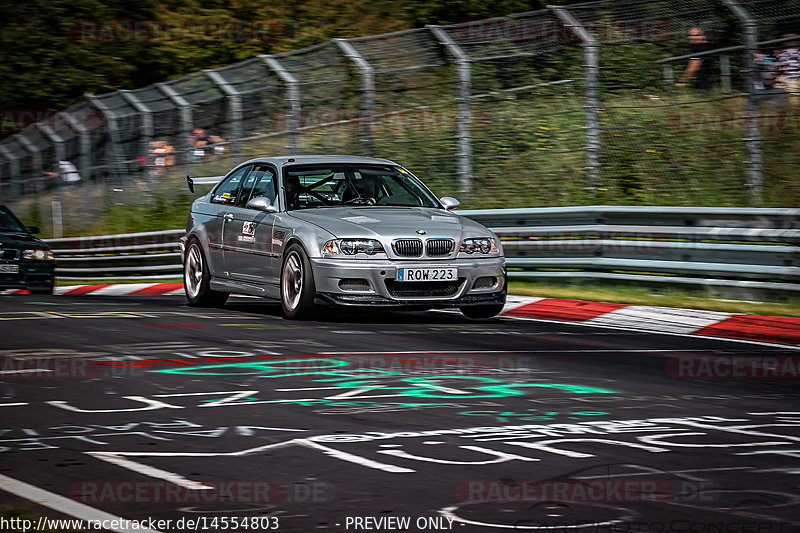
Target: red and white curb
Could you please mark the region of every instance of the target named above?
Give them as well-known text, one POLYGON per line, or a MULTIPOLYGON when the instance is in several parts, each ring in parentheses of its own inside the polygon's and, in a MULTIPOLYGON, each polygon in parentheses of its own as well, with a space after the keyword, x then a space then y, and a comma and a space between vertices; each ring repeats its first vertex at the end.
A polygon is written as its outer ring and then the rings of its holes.
POLYGON ((739 340, 780 345, 800 346, 800 318, 737 314, 712 311, 663 307, 620 304, 589 301, 509 296, 502 314, 504 316, 563 322, 579 323, 584 325, 683 335, 691 335, 739 340))
MULTIPOLYGON (((512 296, 508 299, 501 316, 573 323, 591 326, 683 335, 712 337, 769 344, 800 347, 800 318, 750 315, 700 310, 561 299, 512 296)), ((184 295, 183 283, 138 283, 133 284, 84 285, 57 287, 54 294, 63 295, 95 295, 112 296, 135 295, 184 295)), ((0 294, 28 294, 25 290, 0 291, 0 294)))
MULTIPOLYGON (((80 285, 57 287, 54 290, 54 294, 61 295, 102 295, 106 296, 143 295, 184 295, 183 283, 133 283, 131 284, 114 284, 80 285)), ((8 290, 6 291, 0 291, 0 294, 29 294, 28 290, 8 290)))

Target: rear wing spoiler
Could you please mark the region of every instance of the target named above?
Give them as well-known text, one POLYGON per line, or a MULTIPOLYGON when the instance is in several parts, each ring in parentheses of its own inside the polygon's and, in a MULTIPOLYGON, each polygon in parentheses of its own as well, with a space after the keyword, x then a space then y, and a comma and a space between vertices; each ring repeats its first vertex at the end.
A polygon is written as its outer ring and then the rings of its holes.
POLYGON ((223 176, 191 177, 186 174, 187 185, 190 191, 190 192, 194 193, 194 184, 203 185, 213 185, 221 181, 225 177, 223 176))

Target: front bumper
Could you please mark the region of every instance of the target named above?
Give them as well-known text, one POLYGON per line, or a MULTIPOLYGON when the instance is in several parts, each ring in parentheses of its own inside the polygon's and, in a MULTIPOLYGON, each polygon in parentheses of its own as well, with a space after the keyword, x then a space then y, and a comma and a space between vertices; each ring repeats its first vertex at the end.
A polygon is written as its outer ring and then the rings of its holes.
POLYGON ((18 273, 0 273, 0 289, 14 289, 45 290, 53 287, 55 279, 54 273, 55 265, 53 261, 22 261, 14 264, 20 265, 18 273))
POLYGON ((340 305, 390 307, 440 308, 505 303, 506 294, 506 280, 505 261, 503 257, 495 258, 409 261, 364 259, 341 260, 310 258, 317 295, 323 301, 340 305), (396 282, 397 268, 454 268, 458 268, 458 282, 396 282), (360 284, 362 288, 352 288, 360 284))

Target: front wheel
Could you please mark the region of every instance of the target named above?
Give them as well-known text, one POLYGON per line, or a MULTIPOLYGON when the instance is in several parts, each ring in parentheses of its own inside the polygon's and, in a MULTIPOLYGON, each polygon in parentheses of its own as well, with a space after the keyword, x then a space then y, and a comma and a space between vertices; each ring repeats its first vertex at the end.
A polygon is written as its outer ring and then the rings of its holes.
POLYGON ((474 319, 482 319, 494 317, 502 311, 504 304, 487 304, 483 305, 477 305, 460 307, 460 310, 464 316, 474 319))
POLYGON ((286 249, 281 274, 281 281, 280 290, 283 315, 287 318, 298 319, 306 318, 311 315, 314 309, 315 287, 310 262, 303 248, 297 244, 292 244, 286 249))
POLYGON ((207 262, 202 249, 197 241, 192 241, 186 253, 184 264, 184 283, 185 291, 189 305, 207 307, 222 307, 229 297, 229 293, 210 290, 210 268, 207 262))

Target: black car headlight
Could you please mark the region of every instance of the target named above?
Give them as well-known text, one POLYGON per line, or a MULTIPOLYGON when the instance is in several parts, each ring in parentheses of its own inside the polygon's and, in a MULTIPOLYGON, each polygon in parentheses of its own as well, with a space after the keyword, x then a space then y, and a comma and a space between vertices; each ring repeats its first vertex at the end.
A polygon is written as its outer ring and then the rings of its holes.
POLYGON ((383 246, 379 241, 372 239, 335 239, 327 242, 323 245, 323 253, 331 255, 346 255, 350 256, 360 254, 365 254, 370 256, 385 252, 383 246))
POLYGON ((469 254, 478 253, 485 254, 498 253, 498 250, 496 242, 494 238, 486 237, 480 238, 468 238, 463 240, 459 251, 469 254))
POLYGON ((53 260, 54 258, 52 250, 38 249, 27 249, 22 251, 22 258, 29 260, 53 260))

